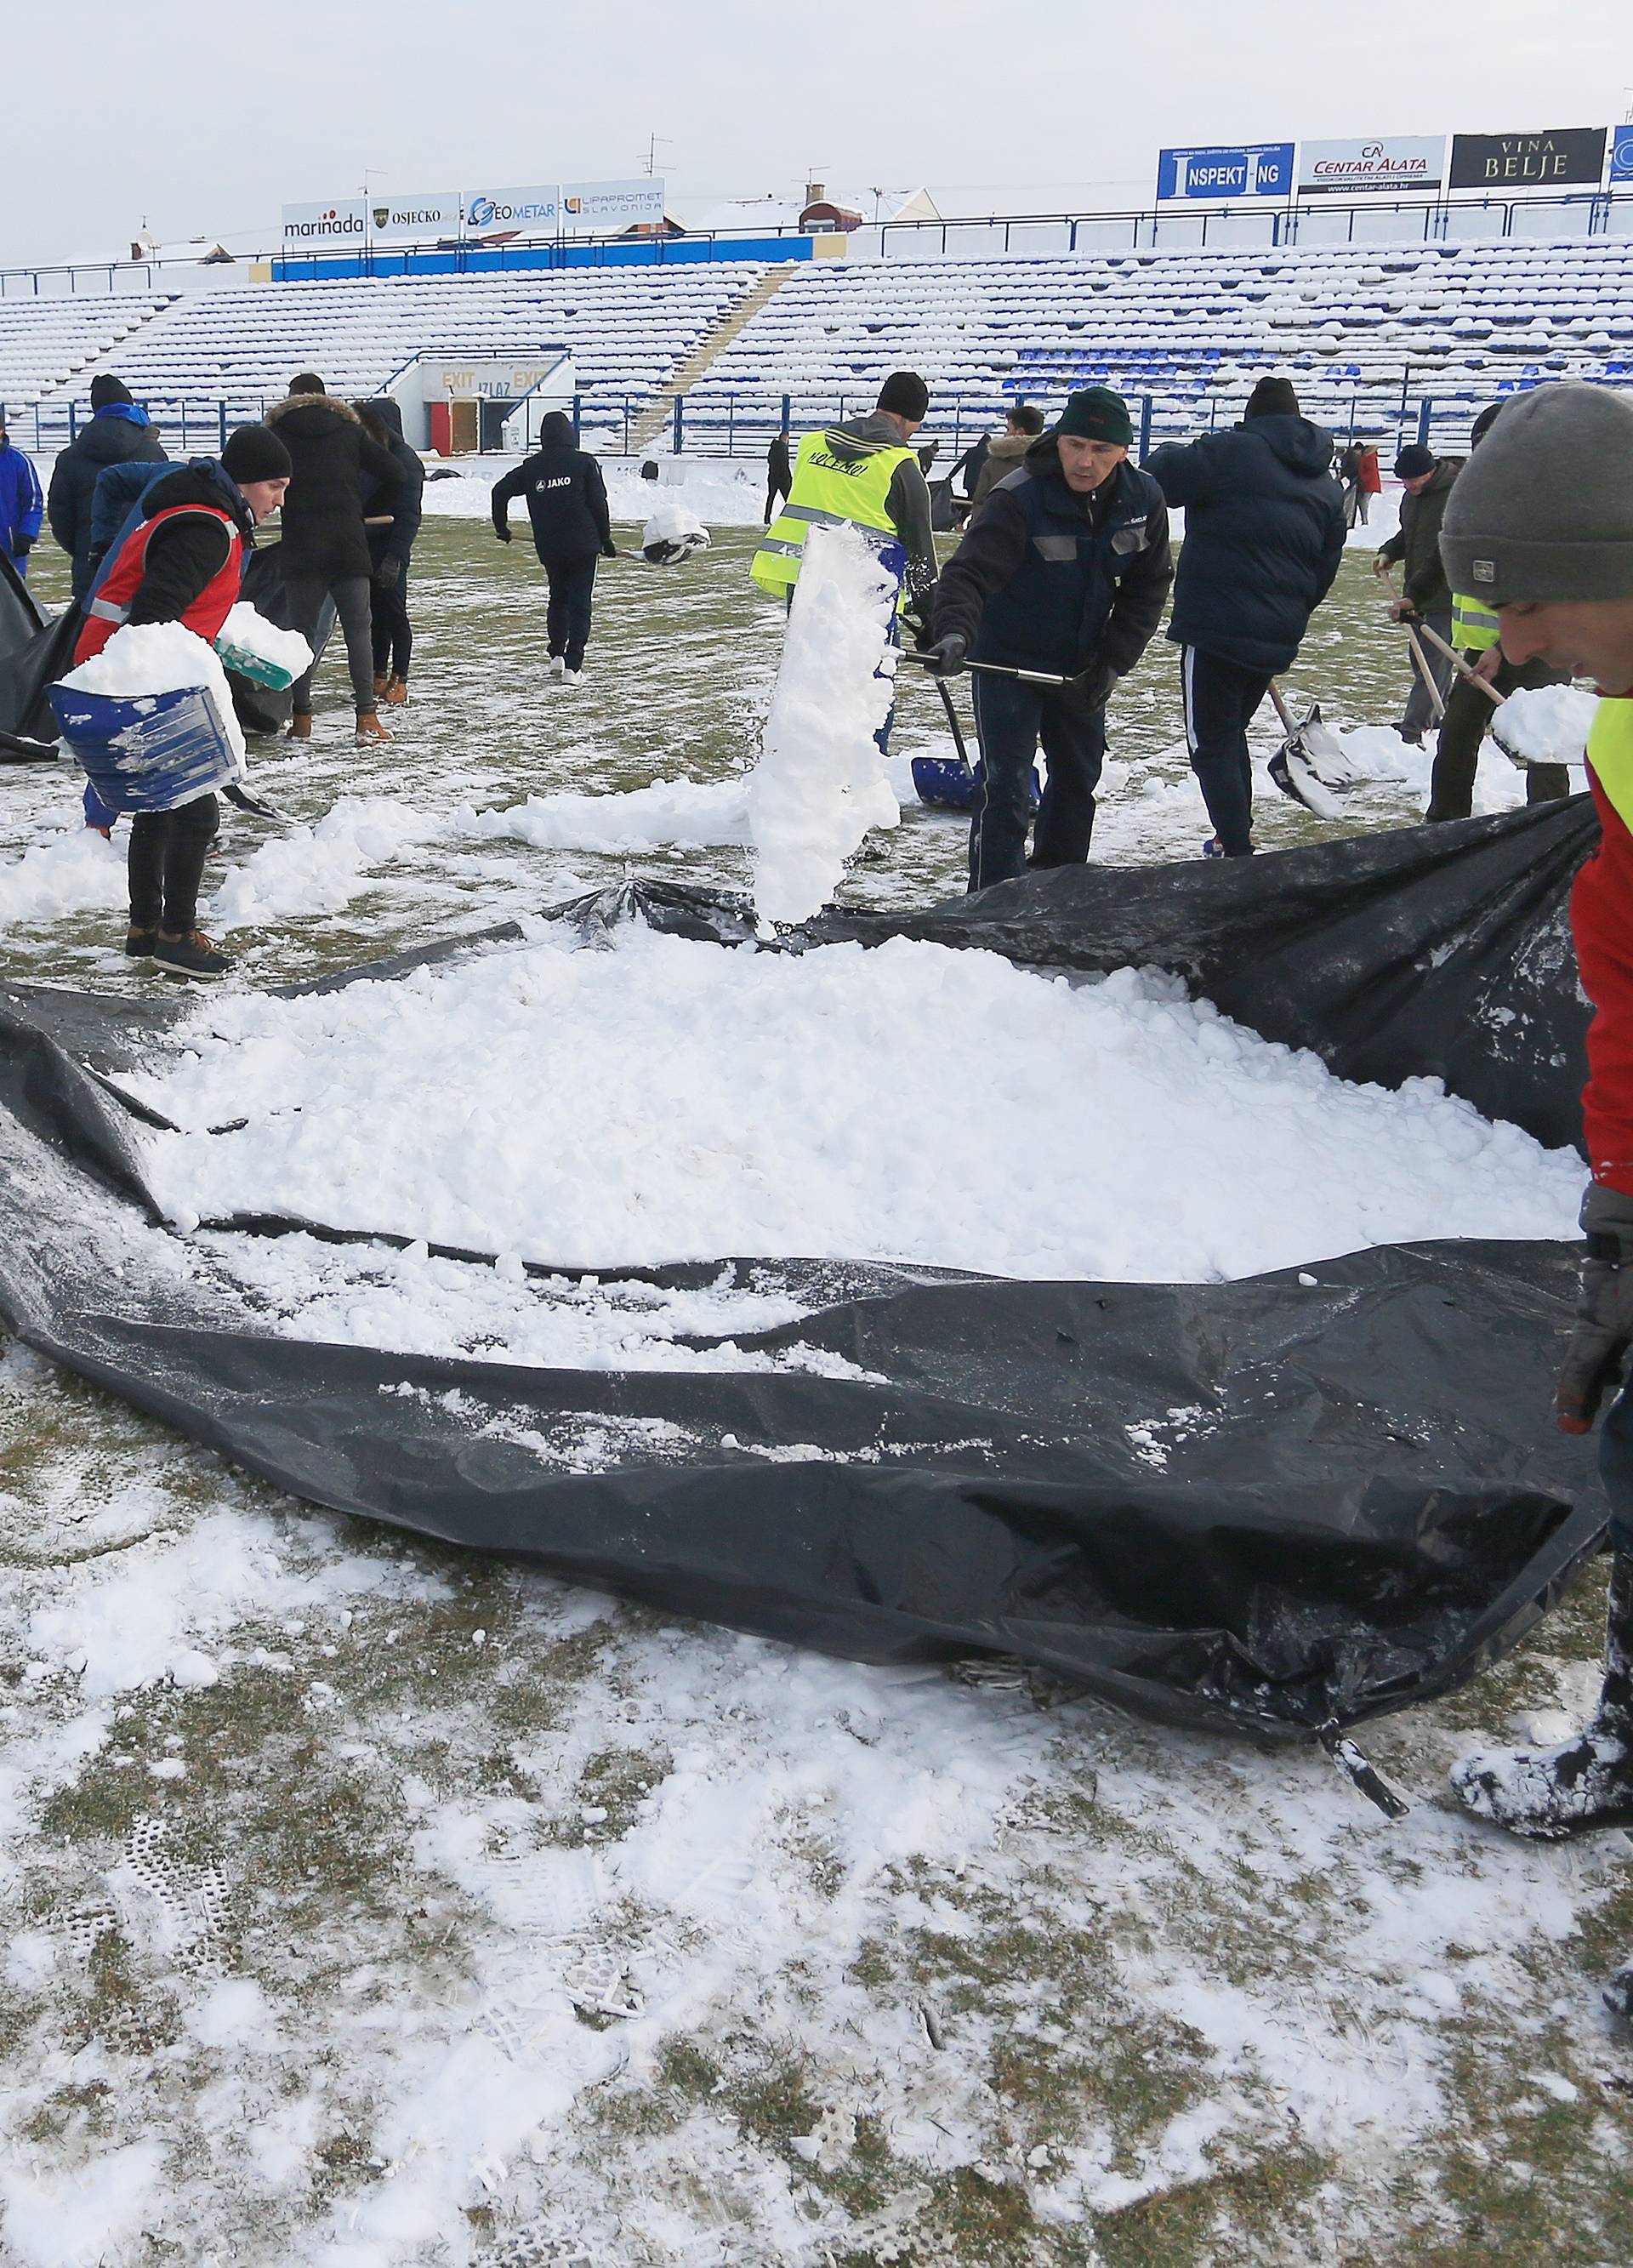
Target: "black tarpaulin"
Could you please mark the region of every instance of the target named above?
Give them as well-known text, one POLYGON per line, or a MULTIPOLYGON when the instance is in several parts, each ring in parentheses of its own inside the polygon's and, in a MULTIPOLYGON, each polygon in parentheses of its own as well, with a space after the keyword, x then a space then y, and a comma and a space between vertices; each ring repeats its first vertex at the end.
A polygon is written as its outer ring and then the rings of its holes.
MULTIPOLYGON (((801 1299, 805 1319, 734 1344, 747 1353, 815 1346, 867 1373, 578 1371, 410 1356, 279 1337, 232 1272, 233 1238, 188 1243, 155 1225, 143 1184, 136 1121, 98 1075, 142 1056, 174 1010, 37 991, 0 997, 0 1316, 32 1344, 297 1495, 689 1614, 859 1659, 897 1661, 991 1650, 1013 1654, 1142 1712, 1182 1723, 1298 1737, 1444 1692, 1517 1642, 1596 1546, 1603 1522, 1590 1449, 1548 1425, 1553 1370, 1571 1314, 1574 1257, 1569 1246, 1456 1243, 1380 1249, 1251 1282, 1195 1286, 1004 1282, 871 1263, 719 1261, 641 1271, 660 1285, 733 1278, 801 1299)), ((1530 1033, 1519 1061, 1535 1111, 1564 1115, 1542 1073, 1579 1034, 1580 1007, 1539 949, 1588 837, 1575 804, 1542 815, 1348 843, 1231 867, 1040 877, 928 914, 831 917, 791 942, 908 933, 997 946, 1030 963, 1092 970, 1121 939, 1128 961, 1225 968, 1232 918, 1244 935, 1234 970, 1244 988, 1256 939, 1272 946, 1262 1014, 1299 1043, 1295 909, 1312 929, 1308 1013, 1351 1021, 1380 1079, 1416 1076, 1451 1018, 1448 970, 1458 959, 1501 1042, 1499 964, 1505 950, 1530 1033), (1360 948, 1368 900, 1397 981, 1379 992, 1360 948), (1382 883, 1394 860, 1417 910, 1409 921, 1382 883), (1092 930, 1065 911, 1071 883, 1100 909, 1092 930), (1521 887, 1526 861, 1553 874, 1548 890, 1521 887), (1337 979, 1345 945, 1356 973, 1350 997, 1337 979)), ((701 938, 742 939, 744 909, 710 894, 635 885, 555 909, 586 927, 638 916, 701 938)), ((324 988, 416 968, 472 946, 461 940, 324 981, 324 988)))
POLYGON ((49 618, 9 558, 0 553, 0 762, 50 760, 57 737, 55 722, 44 698, 44 688, 69 666, 78 616, 73 607, 54 621, 49 618))

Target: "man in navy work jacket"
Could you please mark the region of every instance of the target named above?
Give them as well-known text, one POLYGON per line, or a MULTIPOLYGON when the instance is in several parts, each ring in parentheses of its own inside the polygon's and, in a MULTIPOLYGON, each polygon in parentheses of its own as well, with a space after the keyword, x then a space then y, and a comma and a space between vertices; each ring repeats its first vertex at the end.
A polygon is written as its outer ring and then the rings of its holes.
POLYGON ((977 673, 973 698, 984 774, 971 828, 969 888, 974 891, 1025 873, 1032 769, 1041 738, 1049 777, 1037 815, 1031 865, 1041 868, 1086 862, 1105 747, 1105 709, 1111 689, 1137 662, 1158 626, 1173 575, 1166 507, 1157 482, 1126 461, 1133 434, 1125 401, 1102 387, 1072 394, 1057 423, 1029 446, 1021 465, 989 492, 936 587, 930 662, 941 675, 973 661, 1058 675, 1070 681, 1057 688, 977 673))
POLYGON ((1247 732, 1275 676, 1294 661, 1312 615, 1334 582, 1346 542, 1342 491, 1330 474, 1333 437, 1301 416, 1293 387, 1285 378, 1266 377, 1253 389, 1240 427, 1185 445, 1159 446, 1145 463, 1170 504, 1187 512, 1169 637, 1182 648, 1181 677, 1188 748, 1215 832, 1203 855, 1237 857, 1252 854, 1252 780, 1247 732))

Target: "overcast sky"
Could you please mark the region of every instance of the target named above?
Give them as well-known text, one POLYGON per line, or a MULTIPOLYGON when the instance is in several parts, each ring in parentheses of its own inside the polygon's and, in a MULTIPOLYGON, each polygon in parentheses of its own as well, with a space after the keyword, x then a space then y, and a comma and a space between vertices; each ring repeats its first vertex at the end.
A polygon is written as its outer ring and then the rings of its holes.
POLYGON ((811 11, 734 0, 607 0, 600 6, 428 6, 423 0, 279 0, 271 7, 232 11, 219 0, 79 0, 79 4, 18 10, 7 35, 8 122, 0 262, 43 261, 122 250, 145 217, 163 239, 261 229, 273 243, 282 203, 355 194, 364 180, 390 195, 625 176, 643 169, 651 134, 677 203, 739 194, 795 194, 807 166, 832 187, 1001 185, 1035 189, 1041 210, 1099 185, 1102 204, 1147 202, 1161 144, 1600 125, 1620 120, 1633 101, 1633 6, 1629 0, 1482 0, 1474 8, 1374 0, 1363 9, 1273 5, 1267 0, 1167 0, 1160 9, 1043 0, 999 9, 974 0, 835 0, 811 11))

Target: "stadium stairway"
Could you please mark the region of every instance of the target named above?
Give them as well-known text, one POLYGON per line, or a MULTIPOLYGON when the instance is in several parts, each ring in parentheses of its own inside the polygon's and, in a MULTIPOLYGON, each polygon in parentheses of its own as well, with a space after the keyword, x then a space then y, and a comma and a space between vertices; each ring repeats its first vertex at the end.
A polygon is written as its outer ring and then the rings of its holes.
POLYGON ((798 263, 789 261, 772 268, 732 307, 675 373, 668 392, 644 411, 630 432, 629 453, 632 456, 651 446, 665 432, 673 417, 674 397, 684 399, 754 317, 769 303, 795 273, 798 263))

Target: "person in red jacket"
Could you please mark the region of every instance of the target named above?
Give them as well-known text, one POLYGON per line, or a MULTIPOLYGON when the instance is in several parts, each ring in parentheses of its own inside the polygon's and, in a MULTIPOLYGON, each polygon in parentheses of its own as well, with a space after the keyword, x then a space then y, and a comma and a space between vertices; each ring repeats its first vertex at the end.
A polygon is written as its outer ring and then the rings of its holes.
MULTIPOLYGON (((1604 1683, 1597 1710, 1577 1738, 1550 1749, 1500 1751, 1467 1756, 1453 1772, 1454 1791, 1472 1812, 1521 1835, 1556 1839, 1582 1829, 1633 1823, 1633 1394, 1623 1379, 1633 1341, 1633 404, 1603 386, 1562 381, 1514 398, 1454 487, 1442 528, 1441 549, 1453 588, 1477 595, 1498 618, 1503 654, 1513 665, 1539 659, 1567 675, 1592 678, 1602 696, 1588 744, 1589 778, 1602 830, 1600 845, 1577 878, 1570 910, 1582 986, 1593 1006, 1583 1121, 1591 1177, 1580 1215, 1586 1239, 1578 1314, 1556 1391, 1557 1423, 1569 1433, 1589 1432, 1603 1400, 1615 1391, 1601 1439, 1600 1468, 1610 1507, 1611 1562, 1604 1683)), ((1604 1997, 1615 2014, 1633 2017, 1633 1961, 1615 1977, 1604 1997)))
MULTIPOLYGON (((277 507, 288 485, 291 460, 281 440, 265 426, 244 426, 231 435, 217 461, 195 460, 154 482, 142 497, 142 519, 121 540, 87 609, 74 652, 74 666, 99 654, 121 627, 175 622, 212 644, 240 592, 245 552, 255 525, 277 507)), ((220 823, 217 798, 210 792, 173 810, 134 814, 129 850, 129 924, 124 950, 131 957, 150 958, 167 974, 195 978, 220 977, 233 965, 197 927, 197 895, 209 848, 220 823)))
POLYGON ((1357 479, 1357 518, 1363 526, 1368 522, 1372 500, 1381 493, 1382 483, 1380 462, 1376 446, 1372 442, 1363 441, 1356 446, 1357 479))

